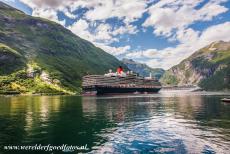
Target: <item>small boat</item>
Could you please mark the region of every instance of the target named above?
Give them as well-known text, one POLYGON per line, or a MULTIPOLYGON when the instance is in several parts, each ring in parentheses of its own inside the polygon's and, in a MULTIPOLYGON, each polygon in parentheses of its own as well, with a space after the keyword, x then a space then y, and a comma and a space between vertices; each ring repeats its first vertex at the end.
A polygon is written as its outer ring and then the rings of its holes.
POLYGON ((230 98, 224 98, 220 100, 223 102, 225 102, 230 103, 230 98))

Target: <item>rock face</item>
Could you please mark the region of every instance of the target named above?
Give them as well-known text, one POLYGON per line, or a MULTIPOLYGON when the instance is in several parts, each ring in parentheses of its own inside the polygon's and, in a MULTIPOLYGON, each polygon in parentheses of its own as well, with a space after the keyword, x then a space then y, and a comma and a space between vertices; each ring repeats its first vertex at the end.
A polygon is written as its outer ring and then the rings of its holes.
POLYGON ((155 78, 160 79, 164 73, 165 71, 163 69, 159 68, 151 68, 145 64, 140 63, 133 61, 135 60, 129 59, 123 59, 122 62, 131 70, 137 73, 142 76, 147 77, 150 75, 151 72, 152 76, 157 77, 155 78))
POLYGON ((227 89, 230 87, 229 85, 224 83, 225 78, 227 79, 230 74, 230 42, 218 41, 219 42, 214 42, 207 46, 199 50, 192 55, 188 58, 184 60, 179 64, 175 66, 168 70, 162 78, 161 80, 163 84, 174 85, 199 85, 205 89, 210 90, 218 90, 227 89))
POLYGON ((62 26, 54 22, 45 19, 29 16, 24 13, 5 4, 0 2, 0 67, 0 92, 2 85, 4 91, 5 87, 12 88, 11 83, 13 82, 17 82, 18 87, 24 87, 32 92, 44 92, 48 87, 52 89, 52 85, 47 85, 41 81, 37 82, 41 78, 37 78, 33 70, 40 69, 40 72, 46 72, 49 76, 50 80, 60 81, 59 86, 70 91, 77 92, 81 91, 81 78, 86 74, 101 74, 106 72, 110 69, 115 69, 120 65, 126 68, 125 65, 113 56, 96 47, 91 43, 75 35, 70 31, 62 26), (43 88, 38 87, 44 84, 43 88), (29 64, 32 68, 28 68, 29 64), (31 88, 34 87, 39 86, 36 88, 31 88), (24 81, 28 82, 23 83, 24 81))

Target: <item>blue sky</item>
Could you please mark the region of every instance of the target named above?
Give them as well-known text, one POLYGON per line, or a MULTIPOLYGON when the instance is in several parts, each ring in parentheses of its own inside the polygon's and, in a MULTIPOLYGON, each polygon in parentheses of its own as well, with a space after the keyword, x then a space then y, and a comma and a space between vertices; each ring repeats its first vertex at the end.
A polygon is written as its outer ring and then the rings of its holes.
POLYGON ((165 0, 67 0, 63 1, 59 0, 0 0, 6 3, 21 10, 30 15, 37 16, 49 19, 61 24, 77 35, 93 43, 104 50, 120 59, 125 58, 133 59, 139 62, 145 63, 151 67, 159 67, 167 69, 177 64, 197 50, 213 42, 221 40, 230 41, 230 0, 165 0))

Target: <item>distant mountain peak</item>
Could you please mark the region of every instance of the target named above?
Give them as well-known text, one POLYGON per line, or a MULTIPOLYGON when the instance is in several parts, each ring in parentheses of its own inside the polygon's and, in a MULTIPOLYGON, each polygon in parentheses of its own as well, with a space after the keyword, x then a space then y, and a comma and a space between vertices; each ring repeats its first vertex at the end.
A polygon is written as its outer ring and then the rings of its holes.
POLYGON ((131 63, 135 64, 140 64, 140 63, 133 60, 133 59, 124 58, 123 57, 122 62, 127 63, 133 64, 131 63))
POLYGON ((137 62, 131 59, 124 58, 122 61, 129 69, 137 73, 142 76, 147 77, 151 74, 150 73, 158 79, 163 75, 164 71, 163 69, 159 68, 151 68, 145 64, 137 62))

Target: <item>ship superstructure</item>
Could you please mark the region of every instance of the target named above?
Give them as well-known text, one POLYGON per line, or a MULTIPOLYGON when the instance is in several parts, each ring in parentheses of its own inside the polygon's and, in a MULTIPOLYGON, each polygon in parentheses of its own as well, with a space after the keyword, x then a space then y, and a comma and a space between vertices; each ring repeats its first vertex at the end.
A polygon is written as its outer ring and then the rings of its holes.
POLYGON ((124 93, 154 93, 158 92, 161 88, 161 85, 159 81, 154 78, 150 77, 141 77, 131 72, 125 73, 124 72, 120 73, 114 73, 110 72, 110 73, 103 75, 88 75, 83 77, 83 81, 82 86, 83 90, 83 94, 88 94, 97 95, 102 94, 117 93, 115 94, 124 93))

